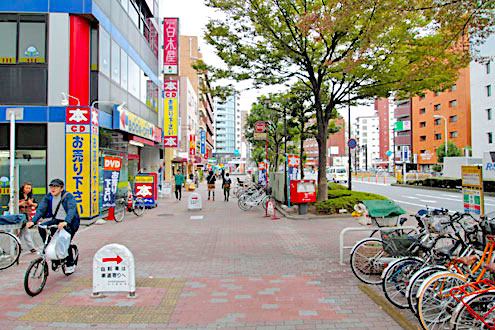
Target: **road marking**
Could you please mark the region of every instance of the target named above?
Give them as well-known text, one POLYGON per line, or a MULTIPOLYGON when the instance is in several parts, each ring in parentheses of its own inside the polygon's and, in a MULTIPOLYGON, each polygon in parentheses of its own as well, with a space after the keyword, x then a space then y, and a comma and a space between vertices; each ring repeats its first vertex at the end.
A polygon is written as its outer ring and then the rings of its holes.
POLYGON ((203 216, 191 216, 190 219, 193 220, 202 220, 203 218, 203 216))
POLYGON ((454 201, 458 202, 458 201, 462 200, 462 198, 458 198, 454 199, 455 198, 449 198, 436 196, 421 194, 416 194, 416 196, 426 197, 442 199, 454 201))
POLYGON ((420 200, 421 202, 428 203, 437 203, 437 201, 431 200, 420 200))
POLYGON ((409 196, 400 196, 402 197, 412 199, 419 199, 417 197, 409 196))
POLYGON ((398 200, 393 199, 395 200, 392 200, 398 203, 408 204, 410 205, 417 206, 425 208, 425 205, 414 203, 407 202, 398 200))

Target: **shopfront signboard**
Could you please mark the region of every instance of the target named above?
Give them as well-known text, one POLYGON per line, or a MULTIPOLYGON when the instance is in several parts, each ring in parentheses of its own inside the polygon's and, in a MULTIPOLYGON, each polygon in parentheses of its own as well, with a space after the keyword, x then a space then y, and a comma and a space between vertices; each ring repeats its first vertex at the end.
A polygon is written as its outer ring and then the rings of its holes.
POLYGON ((134 178, 134 192, 135 196, 143 199, 145 206, 153 207, 156 206, 156 179, 153 175, 149 174, 137 174, 134 178))
POLYGON ((99 205, 98 201, 99 193, 99 183, 98 164, 99 160, 98 109, 81 106, 66 106, 65 152, 66 156, 65 163, 65 182, 66 190, 74 196, 76 201, 79 214, 81 218, 92 218, 99 214, 99 205))
POLYGON ((259 164, 258 162, 258 183, 263 186, 266 186, 267 184, 267 183, 266 164, 264 162, 260 162, 259 164))
POLYGON ((300 162, 300 158, 299 155, 288 155, 288 178, 289 182, 292 180, 297 180, 298 178, 298 174, 300 162))
POLYGON ((131 112, 125 109, 121 109, 116 105, 114 106, 113 121, 113 129, 120 130, 152 141, 161 142, 161 137, 156 126, 131 112))
POLYGON ((462 178, 463 196, 464 212, 467 213, 475 214, 480 216, 484 216, 484 204, 483 183, 482 166, 461 166, 462 178))
POLYGON ((189 140, 190 144, 189 149, 189 156, 195 156, 196 152, 196 136, 194 135, 190 135, 189 140))
POLYGON ((178 74, 179 56, 178 49, 179 51, 179 44, 178 40, 179 32, 179 18, 164 18, 164 42, 163 46, 164 50, 164 74, 169 75, 174 75, 178 74))
POLYGON ((120 177, 120 173, 122 164, 122 158, 116 157, 105 156, 103 159, 103 200, 102 207, 115 207, 115 195, 117 191, 120 177))
POLYGON ((205 130, 201 130, 200 133, 200 152, 203 156, 205 154, 206 150, 206 132, 205 130))
POLYGON ((179 133, 178 124, 179 120, 178 115, 179 93, 179 80, 168 80, 164 82, 164 133, 164 148, 178 148, 179 133))

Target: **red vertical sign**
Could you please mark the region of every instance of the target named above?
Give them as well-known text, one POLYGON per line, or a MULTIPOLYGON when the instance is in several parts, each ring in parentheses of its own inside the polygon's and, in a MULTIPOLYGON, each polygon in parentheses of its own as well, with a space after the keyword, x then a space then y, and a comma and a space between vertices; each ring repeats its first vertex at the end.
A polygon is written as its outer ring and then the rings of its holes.
POLYGON ((164 73, 173 75, 178 74, 178 48, 179 44, 178 39, 179 34, 178 30, 179 26, 179 18, 164 18, 164 73))
POLYGON ((189 154, 190 156, 194 156, 196 154, 196 150, 195 135, 190 135, 190 150, 189 154))

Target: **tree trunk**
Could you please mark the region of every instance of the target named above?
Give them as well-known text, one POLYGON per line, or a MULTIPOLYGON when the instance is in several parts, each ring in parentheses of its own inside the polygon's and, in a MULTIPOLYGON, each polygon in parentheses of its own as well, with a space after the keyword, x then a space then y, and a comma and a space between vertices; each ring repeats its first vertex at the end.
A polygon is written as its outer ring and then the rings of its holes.
POLYGON ((318 127, 317 138, 319 159, 318 162, 318 201, 322 201, 327 200, 328 196, 328 187, 326 175, 327 146, 328 126, 328 122, 323 121, 318 123, 318 127))
POLYGON ((279 145, 280 144, 276 143, 275 150, 276 154, 275 155, 275 159, 273 171, 276 172, 278 168, 279 156, 279 145))
POLYGON ((301 176, 301 179, 304 179, 303 164, 304 146, 304 138, 303 140, 304 135, 305 134, 301 133, 300 146, 300 159, 299 163, 301 176))

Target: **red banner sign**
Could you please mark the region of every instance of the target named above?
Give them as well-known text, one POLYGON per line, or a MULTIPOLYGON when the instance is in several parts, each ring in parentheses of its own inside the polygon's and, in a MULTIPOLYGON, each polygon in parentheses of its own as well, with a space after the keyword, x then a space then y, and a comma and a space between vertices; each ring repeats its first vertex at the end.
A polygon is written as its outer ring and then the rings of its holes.
POLYGON ((179 61, 178 52, 178 38, 179 18, 164 18, 164 74, 178 74, 178 59, 179 61))

